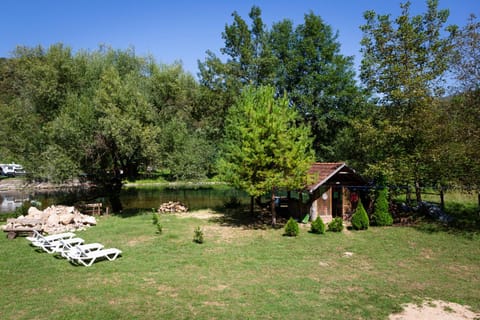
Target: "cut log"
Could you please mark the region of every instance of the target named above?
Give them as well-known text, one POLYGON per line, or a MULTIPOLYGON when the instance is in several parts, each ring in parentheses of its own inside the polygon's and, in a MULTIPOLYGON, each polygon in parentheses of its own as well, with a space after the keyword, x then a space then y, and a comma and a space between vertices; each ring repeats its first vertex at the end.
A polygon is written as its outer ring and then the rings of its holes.
POLYGON ((188 207, 183 204, 179 202, 168 201, 170 202, 161 204, 158 210, 159 213, 169 213, 186 212, 188 211, 188 207))

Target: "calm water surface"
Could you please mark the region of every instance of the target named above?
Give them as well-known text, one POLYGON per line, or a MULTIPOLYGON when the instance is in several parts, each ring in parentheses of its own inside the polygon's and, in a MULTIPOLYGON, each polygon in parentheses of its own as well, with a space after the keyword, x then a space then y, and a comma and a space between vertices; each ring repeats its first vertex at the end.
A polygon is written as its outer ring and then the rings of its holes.
MULTIPOLYGON (((181 187, 176 188, 163 186, 161 187, 129 187, 122 190, 120 197, 124 209, 131 209, 152 210, 152 208, 158 208, 160 204, 170 201, 179 201, 185 204, 190 210, 194 210, 210 208, 221 206, 232 197, 237 197, 242 203, 248 203, 249 199, 245 193, 234 189, 223 186, 181 187)), ((84 190, 69 190, 67 191, 41 192, 4 192, 0 193, 0 213, 12 212, 26 201, 37 201, 41 203, 41 210, 53 204, 75 205, 80 202, 101 202, 105 205, 110 205, 107 197, 96 197, 84 190)))

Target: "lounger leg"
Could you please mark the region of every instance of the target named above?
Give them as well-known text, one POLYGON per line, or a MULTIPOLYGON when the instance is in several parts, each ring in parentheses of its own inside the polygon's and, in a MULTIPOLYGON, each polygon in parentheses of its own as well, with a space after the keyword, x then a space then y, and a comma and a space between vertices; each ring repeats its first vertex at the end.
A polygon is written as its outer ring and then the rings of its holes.
POLYGON ((116 259, 119 254, 117 251, 116 254, 115 252, 111 258, 108 254, 106 257, 109 261, 112 261, 116 259))

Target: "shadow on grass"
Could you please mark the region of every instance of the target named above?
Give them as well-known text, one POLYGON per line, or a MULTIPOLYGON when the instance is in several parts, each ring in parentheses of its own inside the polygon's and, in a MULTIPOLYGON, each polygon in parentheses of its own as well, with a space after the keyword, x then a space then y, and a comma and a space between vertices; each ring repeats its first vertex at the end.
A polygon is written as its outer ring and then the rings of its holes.
POLYGON ((464 228, 456 226, 451 226, 436 222, 437 221, 425 220, 421 220, 412 227, 421 232, 431 234, 442 233, 442 232, 464 237, 472 240, 480 236, 480 230, 477 228, 464 228))
POLYGON ((220 207, 214 208, 215 211, 222 214, 221 216, 215 217, 208 220, 223 226, 240 227, 246 229, 260 229, 264 230, 269 229, 279 229, 283 228, 287 220, 282 217, 277 217, 277 224, 273 227, 271 215, 267 210, 255 210, 252 214, 250 211, 248 206, 239 206, 235 208, 230 208, 220 207))
MULTIPOLYGON (((234 208, 226 208, 223 206, 214 207, 213 210, 221 215, 211 218, 208 221, 224 226, 239 227, 246 229, 260 229, 264 230, 269 229, 280 229, 284 227, 288 219, 279 215, 277 218, 277 222, 276 226, 272 226, 272 222, 271 213, 267 210, 256 210, 252 213, 250 212, 249 207, 240 205, 234 208)), ((128 208, 119 213, 113 213, 110 215, 122 218, 128 218, 146 214, 152 214, 152 209, 136 208, 128 208)))
POLYGON ((115 216, 123 218, 127 218, 145 214, 150 213, 151 213, 151 208, 150 210, 139 208, 130 208, 128 209, 124 209, 122 212, 118 213, 112 213, 113 216, 115 216))

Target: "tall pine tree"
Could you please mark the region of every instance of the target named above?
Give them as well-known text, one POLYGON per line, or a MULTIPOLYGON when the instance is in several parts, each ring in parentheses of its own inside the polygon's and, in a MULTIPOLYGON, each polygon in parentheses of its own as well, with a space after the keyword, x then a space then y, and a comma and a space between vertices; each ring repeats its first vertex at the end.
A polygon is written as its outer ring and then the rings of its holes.
POLYGON ((225 141, 218 165, 219 172, 223 179, 244 190, 252 197, 257 197, 271 192, 272 225, 276 225, 276 215, 274 201, 276 188, 299 189, 305 185, 307 172, 314 159, 311 147, 310 128, 304 125, 297 125, 298 115, 296 111, 290 107, 288 99, 284 97, 275 99, 275 91, 273 87, 266 86, 257 88, 247 87, 236 104, 230 109, 226 120, 225 141))

